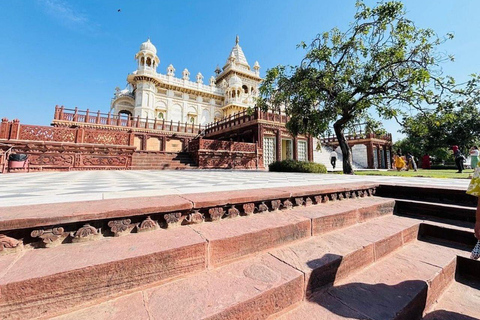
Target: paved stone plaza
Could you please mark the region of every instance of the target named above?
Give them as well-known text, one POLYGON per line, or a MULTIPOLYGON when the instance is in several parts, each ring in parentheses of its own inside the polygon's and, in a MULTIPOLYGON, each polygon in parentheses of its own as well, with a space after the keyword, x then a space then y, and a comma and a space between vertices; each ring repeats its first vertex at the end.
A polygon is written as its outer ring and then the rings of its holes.
POLYGON ((415 178, 375 176, 355 176, 331 174, 315 174, 214 170, 162 171, 132 171, 93 171, 24 173, 0 175, 0 207, 47 203, 110 199, 130 197, 150 196, 236 190, 243 190, 265 188, 311 185, 338 184, 353 182, 371 182, 390 183, 404 185, 419 185, 436 186, 457 189, 467 189, 469 179, 449 179, 415 178))

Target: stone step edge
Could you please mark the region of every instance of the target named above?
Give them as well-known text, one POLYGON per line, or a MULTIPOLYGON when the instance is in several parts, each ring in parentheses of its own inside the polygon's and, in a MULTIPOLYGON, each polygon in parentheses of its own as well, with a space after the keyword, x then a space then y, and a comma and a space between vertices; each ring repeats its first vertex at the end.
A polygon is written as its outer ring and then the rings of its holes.
POLYGON ((156 197, 134 198, 24 206, 9 208, 0 208, 0 217, 3 212, 5 217, 0 221, 0 254, 16 253, 27 244, 38 243, 39 246, 52 247, 67 241, 81 241, 94 235, 121 236, 134 231, 152 231, 161 228, 171 228, 176 226, 218 221, 223 218, 232 218, 270 211, 283 210, 315 204, 320 205, 325 202, 374 195, 376 185, 352 184, 337 188, 326 186, 312 186, 291 190, 287 188, 277 188, 208 193, 176 195, 156 197))
MULTIPOLYGON (((318 291, 350 276, 362 269, 373 265, 382 259, 392 254, 401 248, 417 240, 419 230, 421 223, 405 228, 386 237, 371 243, 367 245, 352 251, 336 259, 314 269, 308 274, 301 270, 291 266, 304 274, 306 293, 306 298, 318 291)), ((288 265, 288 262, 284 261, 273 253, 271 254, 288 265)), ((356 224, 346 229, 342 229, 344 233, 350 228, 355 228, 356 224)), ((381 217, 376 219, 382 219, 381 217)))
MULTIPOLYGON (((147 302, 151 306, 146 306, 145 297, 141 307, 149 309, 148 316, 168 316, 172 310, 167 311, 167 315, 163 312, 159 315, 157 306, 152 313, 151 299, 153 291, 164 290, 163 295, 168 295, 173 291, 172 286, 183 288, 183 283, 194 283, 198 278, 207 277, 211 279, 208 283, 218 283, 218 274, 233 274, 237 280, 230 283, 238 286, 238 292, 242 292, 246 281, 238 281, 238 272, 248 280, 247 269, 251 269, 250 276, 260 280, 255 293, 241 294, 238 301, 228 301, 222 308, 201 316, 197 314, 194 316, 185 314, 189 310, 178 310, 176 320, 181 317, 195 319, 264 319, 268 316, 286 308, 288 308, 301 302, 304 294, 303 277, 301 273, 268 254, 264 254, 239 261, 217 268, 189 275, 170 283, 153 284, 136 289, 124 294, 106 299, 102 299, 74 307, 54 315, 62 320, 64 315, 69 319, 78 319, 77 312, 83 315, 92 314, 97 306, 106 305, 108 309, 116 311, 114 306, 130 301, 136 295, 148 296, 147 302), (281 280, 277 280, 272 286, 265 287, 265 283, 261 283, 262 277, 269 277, 268 272, 262 275, 262 271, 278 272, 281 280), (262 265, 268 266, 268 270, 263 270, 262 265), (267 264, 259 263, 261 261, 271 261, 267 264), (243 269, 249 265, 254 268, 243 269), (152 293, 150 297, 147 292, 152 293), (260 273, 253 272, 258 270, 260 273)), ((217 286, 218 289, 228 285, 228 281, 217 286)), ((182 296, 187 296, 189 292, 182 292, 182 296)), ((180 303, 186 300, 180 298, 180 303)), ((226 280, 224 276, 220 281, 226 280)), ((203 287, 197 289, 203 291, 203 287)), ((192 303, 198 302, 192 299, 192 303)), ((204 307, 203 303, 200 308, 204 307)))
POLYGON ((475 208, 467 206, 456 205, 452 204, 436 203, 413 200, 396 199, 396 213, 408 216, 431 217, 467 222, 475 222, 475 208))
POLYGON ((215 267, 265 251, 285 246, 317 236, 321 236, 349 227, 354 227, 364 222, 388 215, 392 217, 394 204, 393 200, 372 197, 372 201, 365 199, 366 202, 359 200, 352 211, 352 202, 345 202, 346 206, 336 207, 334 212, 326 213, 327 209, 312 215, 315 207, 303 208, 299 207, 288 212, 279 212, 276 217, 274 212, 262 215, 255 215, 244 228, 242 220, 226 220, 221 222, 219 227, 214 229, 209 227, 213 225, 193 225, 193 229, 209 242, 208 261, 208 268, 215 267))

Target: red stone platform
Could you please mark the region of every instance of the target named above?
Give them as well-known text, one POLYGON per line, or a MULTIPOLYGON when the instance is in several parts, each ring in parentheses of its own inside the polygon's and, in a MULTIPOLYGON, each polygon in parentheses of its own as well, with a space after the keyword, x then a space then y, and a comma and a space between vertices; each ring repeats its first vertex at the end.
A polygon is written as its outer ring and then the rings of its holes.
MULTIPOLYGON (((474 242, 471 222, 427 221, 414 216, 398 216, 395 199, 374 196, 377 184, 352 184, 339 186, 316 186, 213 193, 17 207, 15 212, 3 208, 0 217, 0 229, 5 236, 0 238, 0 313, 4 319, 32 319, 36 318, 77 319, 262 319, 270 318, 297 319, 419 319, 425 315, 429 317, 441 307, 457 314, 451 293, 466 285, 465 291, 477 294, 470 303, 479 303, 478 286, 455 282, 455 276, 463 273, 457 266, 458 257, 467 256, 474 242)), ((468 308, 467 315, 479 317, 478 308, 468 308)), ((444 205, 440 209, 444 211, 459 205, 444 205)))

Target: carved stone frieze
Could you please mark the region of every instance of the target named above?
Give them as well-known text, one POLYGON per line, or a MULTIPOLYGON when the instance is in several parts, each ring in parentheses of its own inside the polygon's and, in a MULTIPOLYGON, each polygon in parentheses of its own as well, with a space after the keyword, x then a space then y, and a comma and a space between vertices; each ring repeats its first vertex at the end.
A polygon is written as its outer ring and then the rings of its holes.
POLYGON ((45 247, 52 247, 56 246, 60 244, 68 237, 69 233, 64 231, 64 227, 57 227, 58 228, 32 230, 31 234, 32 237, 37 237, 41 239, 45 247))
POLYGON ((332 201, 336 201, 337 199, 337 194, 335 193, 331 193, 330 196, 330 200, 332 201))
POLYGON ((185 218, 185 222, 186 220, 188 224, 198 224, 204 222, 205 216, 204 218, 204 214, 200 213, 199 210, 193 210, 195 211, 191 213, 185 218))
POLYGON ((11 237, 9 237, 3 234, 0 234, 0 255, 17 252, 23 249, 23 242, 22 240, 18 240, 11 237))
POLYGON ((230 218, 234 218, 239 216, 240 215, 240 211, 236 208, 235 209, 235 205, 231 205, 231 209, 230 207, 228 210, 227 216, 230 218))
POLYGON ((258 213, 261 213, 268 212, 268 207, 263 201, 258 207, 257 209, 258 213))
POLYGON ((314 196, 315 204, 320 204, 324 201, 321 200, 323 200, 321 195, 316 195, 318 196, 314 196))
POLYGON ((137 231, 139 232, 143 232, 148 231, 157 230, 160 228, 157 222, 153 220, 152 220, 150 216, 149 215, 146 219, 139 224, 137 224, 137 231))
POLYGON ((71 233, 72 239, 73 237, 72 242, 83 242, 87 241, 96 240, 102 237, 101 230, 101 228, 97 229, 89 224, 87 223, 76 231, 71 233))
POLYGON ((345 198, 344 194, 341 192, 340 191, 337 195, 337 199, 341 201, 342 200, 345 198))
POLYGON ((213 208, 210 208, 209 211, 210 216, 212 221, 217 221, 221 219, 225 213, 225 211, 223 207, 217 207, 213 208))
POLYGON ((168 228, 176 226, 181 225, 183 218, 181 212, 177 212, 173 213, 169 213, 164 215, 164 217, 167 223, 168 228))
POLYGON ((295 201, 296 206, 302 206, 305 202, 303 198, 302 197, 298 197, 294 199, 295 201))
POLYGON ((115 237, 121 236, 127 234, 129 234, 134 227, 135 229, 135 224, 132 224, 130 219, 123 219, 119 220, 113 220, 108 222, 108 225, 110 228, 115 237))
POLYGON ((243 204, 243 208, 245 215, 252 215, 254 213, 255 209, 255 204, 253 203, 245 203, 247 204, 243 204))
POLYGON ((292 209, 293 207, 293 203, 288 199, 283 202, 283 207, 287 209, 292 209))
POLYGON ((278 211, 280 209, 281 205, 282 205, 281 200, 272 200, 271 202, 271 206, 273 211, 278 211))
POLYGON ((308 196, 305 200, 305 206, 311 206, 313 203, 312 199, 309 197, 308 196))

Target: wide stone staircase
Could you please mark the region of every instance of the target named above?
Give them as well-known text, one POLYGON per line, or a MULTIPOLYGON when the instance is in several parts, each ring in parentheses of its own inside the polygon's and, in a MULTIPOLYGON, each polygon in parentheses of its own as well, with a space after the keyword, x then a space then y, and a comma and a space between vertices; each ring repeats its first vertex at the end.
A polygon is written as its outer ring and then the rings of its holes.
MULTIPOLYGON (((376 196, 391 187, 367 183, 336 186, 312 186, 224 192, 16 207, 14 212, 0 210, 0 239, 3 245, 0 258, 0 314, 2 319, 327 319, 474 319, 480 318, 479 262, 465 259, 476 242, 472 232, 472 223, 455 215, 444 221, 441 215, 450 208, 464 209, 467 215, 473 209, 470 202, 455 204, 442 203, 439 210, 432 209, 424 217, 399 208, 396 199, 376 196)), ((416 201, 404 196, 403 202, 416 201)))
POLYGON ((132 163, 131 170, 175 170, 196 169, 197 167, 196 163, 188 152, 160 152, 138 151, 133 154, 132 159, 132 163))

